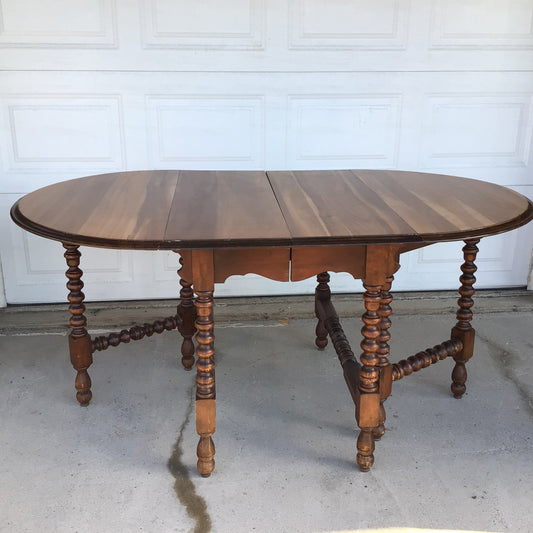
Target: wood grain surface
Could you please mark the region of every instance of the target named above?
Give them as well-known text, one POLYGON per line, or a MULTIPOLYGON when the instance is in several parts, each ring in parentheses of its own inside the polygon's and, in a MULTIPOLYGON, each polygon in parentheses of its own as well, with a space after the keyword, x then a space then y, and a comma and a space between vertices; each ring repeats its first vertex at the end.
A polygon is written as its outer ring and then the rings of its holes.
POLYGON ((510 230, 533 219, 533 205, 525 197, 507 188, 477 180, 415 172, 371 170, 283 171, 197 171, 155 170, 114 173, 66 181, 40 189, 21 198, 12 208, 12 218, 18 225, 31 232, 66 243, 125 249, 173 249, 395 243, 424 243, 480 237, 510 230))
POLYGON ((263 172, 255 171, 242 172, 232 171, 179 171, 179 178, 170 213, 164 239, 169 242, 194 241, 197 246, 208 245, 214 241, 220 242, 237 240, 244 244, 253 245, 257 240, 262 241, 272 240, 276 241, 290 239, 290 234, 270 185, 263 172))

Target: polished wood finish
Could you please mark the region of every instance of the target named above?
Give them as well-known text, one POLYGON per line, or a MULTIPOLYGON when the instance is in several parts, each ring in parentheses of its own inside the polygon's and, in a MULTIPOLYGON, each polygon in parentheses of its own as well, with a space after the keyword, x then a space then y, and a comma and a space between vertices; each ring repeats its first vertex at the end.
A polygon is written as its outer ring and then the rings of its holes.
POLYGON ((522 210, 527 221, 531 219, 531 203, 519 194, 507 194, 508 189, 481 181, 444 175, 435 175, 416 172, 357 170, 356 175, 366 185, 402 219, 415 230, 421 241, 428 242, 436 242, 442 240, 457 240, 486 235, 486 231, 492 234, 508 230, 510 225, 517 222, 511 214, 522 210))
POLYGON ((229 277, 233 275, 245 275, 249 273, 253 273, 277 281, 289 281, 289 274, 291 258, 291 252, 290 248, 263 248, 255 249, 220 249, 214 250, 215 280, 216 283, 222 283, 229 277))
POLYGON ((385 377, 385 372, 389 372, 390 365, 388 358, 390 351, 389 342, 391 338, 389 330, 391 326, 391 321, 389 318, 392 313, 391 305, 393 298, 390 291, 394 278, 392 275, 386 278, 385 284, 382 288, 380 294, 380 305, 378 310, 378 314, 380 318, 379 327, 380 333, 378 339, 378 350, 377 348, 378 361, 376 366, 380 369, 380 409, 379 426, 374 430, 373 435, 375 441, 380 440, 385 432, 386 413, 384 406, 384 402, 390 394, 390 387, 386 387, 386 383, 391 383, 392 381, 388 374, 385 377))
POLYGON ((366 311, 362 318, 364 325, 362 329, 363 340, 361 342, 362 353, 360 359, 362 365, 361 374, 360 389, 362 393, 374 393, 378 391, 379 371, 377 367, 379 360, 377 352, 379 346, 377 340, 380 334, 379 323, 380 325, 380 317, 378 313, 381 300, 380 294, 381 286, 377 285, 370 285, 365 282, 363 285, 365 289, 363 296, 366 311))
POLYGON ((216 429, 216 402, 213 297, 215 283, 223 283, 229 276, 254 273, 279 281, 296 281, 316 276, 315 309, 317 320, 315 345, 324 350, 329 338, 336 352, 355 408, 355 416, 360 432, 357 442, 357 463, 362 471, 368 471, 374 462, 375 442, 384 435, 386 416, 384 405, 395 381, 451 356, 456 361, 452 376, 452 392, 458 399, 466 392, 466 362, 472 357, 475 332, 471 325, 478 238, 520 227, 533 219, 533 204, 522 195, 496 185, 456 177, 410 172, 363 170, 339 170, 331 171, 278 171, 274 172, 198 171, 156 171, 124 172, 65 181, 26 195, 11 208, 12 219, 26 230, 64 243, 69 293, 70 328, 69 343, 71 361, 76 371, 77 400, 84 406, 91 402, 91 382, 88 372, 93 352, 175 328, 182 334, 182 364, 189 370, 195 363, 193 337, 196 332, 196 418, 198 470, 202 476, 209 476, 215 467, 213 435, 216 429), (180 254, 180 301, 176 316, 91 339, 87 333, 79 245, 127 249, 172 250, 180 254), (465 239, 457 323, 449 340, 393 364, 389 362, 391 287, 401 254, 436 242, 465 239), (360 363, 355 356, 331 300, 328 272, 346 272, 363 281, 365 292, 360 363))
POLYGON ((393 382, 410 375, 414 372, 417 372, 450 356, 454 356, 462 351, 463 347, 462 341, 457 338, 453 338, 440 344, 417 353, 392 365, 391 364, 392 374, 391 378, 393 382))
POLYGON ((22 227, 39 235, 60 241, 92 246, 118 248, 141 249, 156 249, 160 247, 159 243, 164 236, 172 201, 176 188, 178 173, 173 171, 141 171, 107 174, 65 181, 38 190, 22 198, 12 209, 12 217, 22 227))
POLYGON ((178 325, 178 329, 183 339, 181 347, 182 361, 183 367, 187 370, 191 370, 194 365, 195 360, 194 355, 195 349, 194 344, 192 339, 196 331, 195 323, 196 319, 196 311, 194 303, 194 292, 192 288, 192 284, 181 277, 181 272, 183 269, 184 260, 181 256, 180 261, 182 268, 178 270, 181 288, 180 293, 180 302, 177 308, 177 313, 181 320, 178 325))
POLYGON ((330 245, 333 238, 358 242, 360 237, 370 237, 370 242, 380 241, 380 237, 394 235, 415 236, 416 232, 408 225, 350 170, 344 171, 303 171, 295 172, 281 171, 268 173, 275 193, 285 217, 292 236, 296 239, 306 239, 319 241, 321 237, 326 239, 330 245))
POLYGON ((267 172, 295 244, 307 244, 385 243, 434 242, 450 239, 454 240, 506 231, 524 216, 524 223, 532 218, 531 203, 520 195, 502 187, 475 180, 414 172, 367 170, 340 170, 330 171, 267 172))
POLYGON ((212 436, 216 429, 216 399, 203 399, 196 402, 196 430, 200 437, 197 447, 197 468, 202 477, 209 477, 213 471, 215 466, 215 448, 212 436))
POLYGON ((113 332, 107 335, 96 337, 92 339, 92 352, 105 350, 110 346, 115 347, 122 343, 128 343, 132 340, 135 341, 143 339, 145 336, 150 337, 155 333, 159 334, 165 331, 169 331, 180 327, 181 319, 179 316, 171 316, 161 320, 157 320, 152 323, 146 323, 142 325, 136 325, 128 329, 124 329, 119 332, 113 332))
POLYGON ((215 431, 216 390, 215 386, 214 337, 214 323, 212 314, 214 283, 214 263, 212 250, 192 250, 193 270, 193 286, 197 297, 194 303, 196 309, 197 317, 195 322, 197 347, 196 403, 197 415, 197 432, 200 436, 197 451, 198 460, 197 465, 198 470, 203 477, 208 477, 213 471, 215 464, 214 458, 215 450, 212 436, 215 431))
POLYGON ((318 321, 315 330, 316 335, 315 344, 319 349, 324 350, 328 342, 328 331, 325 326, 321 311, 320 304, 330 302, 331 294, 330 288, 329 286, 330 276, 328 272, 323 272, 317 275, 317 282, 318 284, 315 290, 315 314, 318 321))
POLYGON ((293 247, 291 255, 291 281, 299 281, 307 279, 318 274, 323 270, 331 272, 346 272, 352 275, 356 279, 361 279, 364 274, 364 270, 366 251, 366 246, 352 246, 348 247, 332 246, 308 246, 304 247, 293 247))
POLYGON ((379 359, 377 354, 378 344, 377 340, 380 334, 379 326, 380 320, 378 312, 381 300, 380 295, 381 285, 368 285, 365 281, 364 285, 365 291, 363 297, 366 311, 362 318, 364 325, 362 329, 363 338, 361 345, 363 352, 360 357, 362 367, 360 373, 359 389, 362 396, 373 396, 379 399, 379 404, 372 403, 372 412, 367 412, 367 422, 363 422, 360 416, 358 422, 361 429, 357 444, 358 451, 357 462, 362 471, 368 471, 374 462, 374 434, 379 426, 380 421, 379 412, 380 398, 379 391, 379 371, 377 367, 379 359))
POLYGON ((173 243, 172 248, 207 247, 216 243, 215 247, 248 246, 255 247, 259 244, 277 243, 290 241, 290 235, 269 182, 264 172, 210 171, 181 171, 171 207, 165 232, 164 241, 173 243))
MULTIPOLYGON (((389 367, 388 357, 389 351, 388 342, 389 338, 388 329, 391 325, 387 322, 391 311, 387 304, 391 302, 390 293, 393 275, 399 267, 399 254, 400 250, 397 246, 375 245, 366 247, 365 274, 363 279, 365 312, 362 318, 363 323, 361 347, 363 351, 360 357, 359 398, 356 407, 356 417, 360 430, 357 445, 357 463, 362 472, 368 471, 374 463, 374 444, 376 437, 380 439, 384 431, 385 413, 383 403, 387 396, 380 389, 383 385, 383 370, 389 367)), ((385 389, 390 390, 388 384, 385 389)))
POLYGON ((455 398, 461 398, 466 390, 467 371, 465 366, 468 360, 473 356, 475 332, 471 325, 471 321, 473 316, 471 309, 474 303, 472 298, 475 292, 473 286, 476 280, 474 275, 477 269, 474 262, 479 251, 476 245, 479 243, 479 239, 466 240, 463 248, 464 258, 464 262, 461 267, 462 274, 460 278, 461 286, 459 289, 460 297, 458 301, 459 308, 457 312, 457 324, 452 330, 450 337, 460 339, 462 344, 462 350, 453 356, 456 363, 452 373, 452 382, 451 389, 455 398))
POLYGON ((355 357, 348 340, 343 330, 338 316, 330 299, 317 299, 315 303, 315 308, 318 319, 323 325, 332 342, 334 348, 336 352, 343 371, 343 375, 353 400, 356 406, 359 399, 359 391, 358 387, 359 383, 361 366, 355 357))
POLYGON ((68 297, 70 318, 69 322, 71 330, 69 336, 69 342, 70 360, 77 373, 75 380, 75 387, 77 391, 76 397, 79 403, 84 406, 88 405, 92 397, 91 386, 91 380, 87 370, 93 362, 91 339, 85 327, 87 323, 84 313, 85 309, 84 300, 85 296, 82 290, 84 285, 81 279, 83 272, 79 267, 81 254, 77 245, 64 244, 65 251, 64 255, 68 267, 66 274, 68 281, 66 285, 69 292, 68 297))
POLYGON ((12 219, 26 230, 51 239, 83 245, 128 249, 255 248, 269 246, 302 246, 343 244, 410 243, 427 243, 451 240, 464 240, 506 231, 527 223, 533 217, 533 206, 525 197, 501 186, 470 179, 413 172, 370 170, 274 172, 198 171, 142 171, 117 173, 70 180, 49 186, 24 196, 11 208, 12 219))

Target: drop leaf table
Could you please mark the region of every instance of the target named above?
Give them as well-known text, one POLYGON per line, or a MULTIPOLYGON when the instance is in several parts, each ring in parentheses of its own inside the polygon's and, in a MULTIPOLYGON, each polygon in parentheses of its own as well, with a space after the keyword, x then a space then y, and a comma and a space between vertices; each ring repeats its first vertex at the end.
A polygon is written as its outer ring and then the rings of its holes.
POLYGON ((467 374, 465 365, 473 353, 475 332, 471 325, 477 245, 482 237, 515 229, 533 219, 533 204, 520 194, 497 185, 471 179, 414 172, 368 170, 284 171, 190 171, 158 170, 113 173, 71 180, 44 187, 21 198, 11 209, 12 219, 25 230, 64 243, 70 320, 69 348, 71 362, 77 372, 75 383, 78 403, 88 405, 92 396, 89 372, 94 352, 175 328, 182 334, 182 363, 187 370, 196 365, 196 415, 198 471, 208 477, 214 469, 215 385, 213 298, 215 283, 223 283, 229 276, 253 273, 278 281, 299 281, 317 275, 315 298, 317 348, 323 349, 330 339, 339 358, 345 380, 355 405, 355 418, 360 428, 356 461, 362 471, 368 471, 373 464, 375 443, 384 433, 385 415, 384 402, 391 393, 392 383, 450 356, 454 361, 451 390, 456 399, 465 394, 467 374), (180 300, 176 315, 108 335, 93 337, 87 332, 79 246, 89 246, 120 249, 171 250, 180 255, 180 300), (389 361, 391 287, 402 253, 439 242, 465 240, 456 322, 449 339, 393 364, 389 361), (364 283, 361 352, 359 359, 354 355, 331 301, 328 272, 347 272, 364 283))

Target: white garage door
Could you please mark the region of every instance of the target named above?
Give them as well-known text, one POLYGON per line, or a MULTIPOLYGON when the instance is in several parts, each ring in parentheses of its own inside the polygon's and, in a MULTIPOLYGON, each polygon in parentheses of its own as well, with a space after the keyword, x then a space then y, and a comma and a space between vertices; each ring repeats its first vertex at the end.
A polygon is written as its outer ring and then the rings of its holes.
MULTIPOLYGON (((238 0, 223 2, 212 0, 77 0, 1 0, 0 5, 0 248, 7 299, 9 303, 63 301, 66 295, 61 245, 22 232, 8 219, 9 206, 24 193, 53 182, 95 173, 149 168, 244 169, 396 168, 476 177, 506 185, 532 197, 533 2, 526 0, 238 0)), ((82 249, 88 300, 174 297, 178 293, 176 254, 82 249)), ((533 240, 533 227, 482 241, 478 287, 520 286, 526 283, 533 240)), ((397 277, 395 289, 456 289, 461 244, 441 244, 411 253, 397 277)), ((315 282, 280 284, 249 275, 244 279, 230 279, 216 294, 273 294, 310 292, 315 282)), ((333 282, 337 291, 357 290, 359 283, 341 274, 333 282)))

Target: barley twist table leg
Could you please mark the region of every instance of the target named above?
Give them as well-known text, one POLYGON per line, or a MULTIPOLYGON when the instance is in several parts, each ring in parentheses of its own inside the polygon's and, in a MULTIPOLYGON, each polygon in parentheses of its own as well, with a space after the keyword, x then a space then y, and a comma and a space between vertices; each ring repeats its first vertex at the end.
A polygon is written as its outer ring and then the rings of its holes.
POLYGON ((368 471, 374 463, 374 433, 379 425, 379 408, 380 404, 379 391, 379 371, 378 366, 379 358, 377 353, 380 334, 380 324, 381 318, 378 313, 381 303, 381 285, 369 285, 363 284, 366 291, 363 295, 366 311, 362 318, 364 325, 362 329, 363 339, 361 346, 363 352, 360 358, 362 366, 360 372, 360 381, 359 385, 360 397, 357 416, 360 432, 357 443, 357 463, 362 471, 368 471))
POLYGON ((84 285, 81 279, 83 272, 79 267, 81 254, 78 250, 79 246, 64 244, 66 251, 64 255, 68 268, 65 275, 68 279, 67 287, 70 291, 68 295, 70 319, 69 349, 71 362, 77 373, 75 385, 77 391, 76 398, 82 406, 88 405, 92 397, 91 386, 91 380, 87 370, 92 363, 92 346, 91 339, 86 330, 86 319, 84 315, 85 307, 83 303, 85 297, 82 289, 84 285))
POLYGON ((215 463, 214 459, 215 449, 212 436, 215 431, 216 408, 214 349, 214 337, 213 330, 214 324, 212 316, 213 298, 213 291, 201 291, 197 290, 195 304, 197 313, 196 324, 197 355, 196 398, 196 420, 197 432, 200 436, 197 451, 198 460, 197 465, 198 470, 203 477, 208 477, 214 469, 215 463))
MULTIPOLYGON (((317 275, 317 282, 318 284, 315 290, 315 302, 319 300, 322 301, 329 301, 331 296, 331 292, 328 284, 330 280, 330 276, 327 271, 317 275)), ((315 313, 318 320, 316 327, 316 335, 315 344, 321 351, 328 345, 328 334, 315 306, 315 313)))
POLYGON ((472 319, 473 315, 471 308, 474 304, 472 297, 475 292, 473 285, 476 280, 474 275, 477 269, 474 262, 476 258, 478 250, 477 245, 480 239, 466 240, 463 248, 464 258, 464 262, 461 267, 462 273, 460 280, 462 285, 459 289, 460 297, 458 301, 459 308, 457 312, 457 324, 452 330, 451 337, 461 339, 463 346, 462 350, 453 356, 456 363, 452 373, 452 382, 451 389, 455 398, 461 398, 466 390, 467 373, 465 364, 473 355, 475 332, 470 323, 472 319))
MULTIPOLYGON (((194 293, 192 288, 192 284, 185 280, 180 278, 180 283, 181 287, 180 294, 180 303, 177 309, 177 314, 181 317, 182 321, 178 328, 183 338, 181 349, 183 367, 187 370, 191 370, 195 362, 194 353, 194 344, 192 339, 196 331, 195 324, 196 316, 196 312, 194 304, 194 293)), ((181 257, 179 262, 183 264, 181 257)))
MULTIPOLYGON (((391 322, 389 318, 392 313, 390 305, 393 299, 390 290, 394 277, 391 276, 386 278, 386 284, 382 287, 380 295, 381 299, 378 313, 380 317, 380 321, 379 326, 380 330, 380 334, 378 338, 378 345, 377 354, 379 358, 376 366, 381 369, 387 368, 390 364, 388 358, 390 350, 388 343, 391 337, 389 330, 391 326, 391 322)), ((386 413, 384 403, 387 397, 380 389, 380 407, 379 426, 374 430, 373 435, 375 441, 379 441, 385 432, 386 413)))

